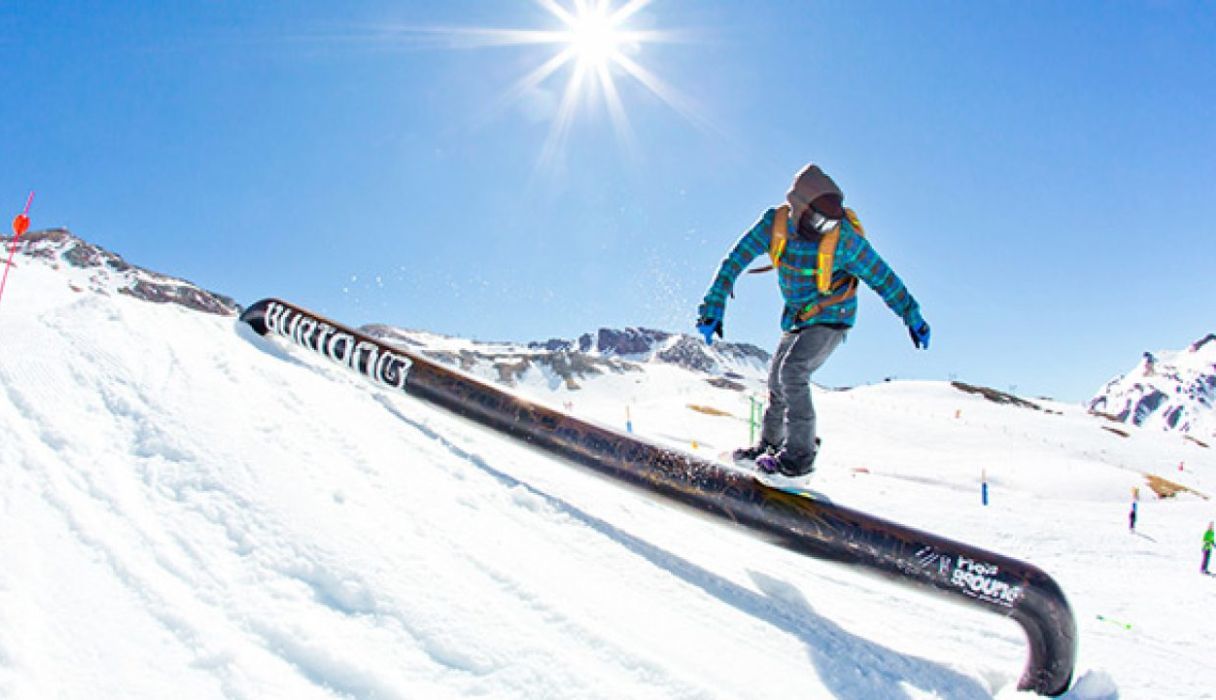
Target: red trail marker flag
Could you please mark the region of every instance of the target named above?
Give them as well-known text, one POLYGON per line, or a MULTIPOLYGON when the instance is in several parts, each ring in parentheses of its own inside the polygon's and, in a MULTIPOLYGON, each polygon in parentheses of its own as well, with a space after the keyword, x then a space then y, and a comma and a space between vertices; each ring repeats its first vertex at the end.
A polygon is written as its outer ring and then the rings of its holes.
POLYGON ((2 299, 5 286, 7 281, 8 273, 11 267, 13 257, 17 248, 17 244, 21 236, 28 230, 30 222, 28 214, 30 208, 34 197, 34 192, 30 191, 24 210, 14 218, 12 225, 14 236, 10 248, 10 252, 6 263, 3 277, 0 281, 0 299, 2 299))

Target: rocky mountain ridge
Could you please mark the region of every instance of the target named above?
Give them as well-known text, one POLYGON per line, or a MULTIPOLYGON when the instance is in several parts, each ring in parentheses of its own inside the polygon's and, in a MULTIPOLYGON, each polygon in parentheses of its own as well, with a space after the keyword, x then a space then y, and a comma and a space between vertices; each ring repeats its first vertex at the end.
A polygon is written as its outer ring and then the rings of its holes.
POLYGON ((239 305, 229 297, 206 290, 188 281, 148 270, 125 261, 121 256, 85 241, 62 227, 29 232, 18 240, 16 251, 27 257, 44 261, 56 269, 64 267, 84 273, 70 277, 69 284, 74 291, 81 292, 86 288, 101 294, 116 293, 155 303, 172 303, 201 312, 220 315, 236 315, 239 311, 239 305))
POLYGON ((1137 365, 1130 371, 1109 381, 1088 404, 1089 410, 1117 421, 1139 426, 1177 431, 1197 437, 1206 438, 1216 436, 1216 334, 1208 334, 1180 351, 1145 352, 1137 365))
MULTIPOLYGON (((770 356, 763 350, 749 344, 718 342, 709 348, 701 338, 647 328, 601 329, 574 338, 522 343, 481 342, 376 324, 361 329, 375 337, 401 345, 445 363, 510 386, 518 385, 532 370, 541 373, 550 384, 577 391, 585 380, 596 376, 641 373, 646 365, 677 367, 704 376, 705 381, 721 388, 743 390, 748 380, 762 380, 770 356)), ((32 232, 22 237, 17 244, 18 266, 30 258, 68 272, 67 283, 76 293, 87 290, 101 294, 122 294, 153 303, 172 303, 201 312, 229 316, 238 314, 242 308, 234 299, 204 289, 190 282, 133 265, 116 254, 82 239, 62 227, 32 232)))
POLYGON ((483 342, 451 337, 373 323, 360 329, 373 337, 408 348, 436 360, 511 386, 518 385, 531 370, 541 373, 554 388, 559 384, 570 390, 578 390, 586 380, 600 375, 640 373, 646 365, 677 367, 703 376, 705 381, 719 388, 745 390, 749 382, 762 381, 770 355, 763 350, 750 344, 717 342, 709 347, 700 338, 658 330, 632 327, 623 329, 602 328, 574 339, 554 339, 525 343, 483 342))

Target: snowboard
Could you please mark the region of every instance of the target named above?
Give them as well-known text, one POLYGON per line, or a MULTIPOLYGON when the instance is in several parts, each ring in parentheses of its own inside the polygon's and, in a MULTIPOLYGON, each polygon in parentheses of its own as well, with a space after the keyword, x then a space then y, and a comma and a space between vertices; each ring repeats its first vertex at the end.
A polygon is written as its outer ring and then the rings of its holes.
POLYGON ((754 480, 763 485, 789 494, 831 504, 830 498, 818 491, 810 488, 807 484, 809 476, 793 478, 778 474, 770 474, 759 469, 753 460, 735 460, 730 450, 719 455, 719 461, 751 476, 754 480))

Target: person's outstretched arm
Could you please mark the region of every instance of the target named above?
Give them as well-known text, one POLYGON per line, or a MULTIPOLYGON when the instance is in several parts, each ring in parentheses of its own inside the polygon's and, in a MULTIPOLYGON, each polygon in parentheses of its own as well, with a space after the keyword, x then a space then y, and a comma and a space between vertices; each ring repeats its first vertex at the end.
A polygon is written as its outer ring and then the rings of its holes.
POLYGON ((714 279, 699 308, 697 325, 698 329, 706 338, 707 343, 712 341, 712 335, 716 334, 722 338, 722 325, 727 300, 739 275, 754 260, 767 252, 771 238, 771 230, 775 209, 770 209, 735 244, 720 265, 714 279))
POLYGON ((866 238, 854 233, 842 237, 841 248, 844 270, 861 279, 880 296, 885 304, 904 321, 916 347, 928 347, 929 327, 921 316, 918 304, 899 277, 877 252, 866 238))

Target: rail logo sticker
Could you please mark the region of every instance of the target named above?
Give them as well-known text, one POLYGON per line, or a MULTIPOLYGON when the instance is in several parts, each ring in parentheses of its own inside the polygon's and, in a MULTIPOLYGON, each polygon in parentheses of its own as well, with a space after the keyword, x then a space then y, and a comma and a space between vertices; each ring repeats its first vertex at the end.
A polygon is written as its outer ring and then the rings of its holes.
POLYGON ((969 595, 1012 608, 1023 596, 1022 586, 1013 585, 997 579, 1000 572, 999 566, 978 561, 959 555, 956 560, 954 569, 951 576, 951 583, 969 595))
MULTIPOLYGON (((936 569, 937 576, 948 577, 951 566, 950 555, 935 551, 933 547, 925 546, 915 552, 915 564, 917 569, 928 571, 932 573, 931 569, 936 569)), ((912 570, 913 566, 908 569, 912 570)))
POLYGON ((268 330, 299 345, 366 376, 376 383, 399 390, 404 390, 408 371, 412 364, 409 359, 378 343, 355 336, 323 321, 273 301, 267 308, 264 319, 268 330))

